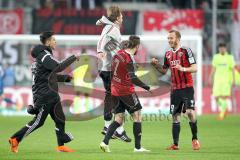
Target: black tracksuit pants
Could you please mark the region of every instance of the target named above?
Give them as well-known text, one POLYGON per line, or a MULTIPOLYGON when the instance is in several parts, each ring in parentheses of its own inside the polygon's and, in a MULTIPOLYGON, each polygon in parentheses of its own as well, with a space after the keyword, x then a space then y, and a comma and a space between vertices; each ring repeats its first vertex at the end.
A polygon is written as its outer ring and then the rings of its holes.
POLYGON ((23 138, 27 136, 34 131, 39 128, 43 125, 49 113, 55 124, 55 128, 58 144, 59 146, 64 145, 64 143, 67 141, 65 140, 70 138, 68 134, 65 133, 65 116, 62 109, 61 103, 59 98, 56 99, 51 101, 44 104, 35 103, 34 106, 39 108, 39 113, 34 117, 32 121, 31 121, 25 126, 14 134, 12 137, 12 138, 16 138, 19 143, 23 138))

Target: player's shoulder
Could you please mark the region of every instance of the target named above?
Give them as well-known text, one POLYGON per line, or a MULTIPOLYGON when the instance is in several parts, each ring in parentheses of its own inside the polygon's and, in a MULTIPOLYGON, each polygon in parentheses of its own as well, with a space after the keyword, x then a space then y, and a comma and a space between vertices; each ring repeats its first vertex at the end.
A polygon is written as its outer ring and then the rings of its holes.
POLYGON ((127 58, 127 54, 124 49, 120 49, 117 53, 117 54, 114 55, 115 58, 118 57, 125 59, 127 58))
POLYGON ((168 47, 170 48, 166 48, 164 52, 165 54, 165 56, 171 52, 172 52, 172 48, 168 47))
POLYGON ((103 35, 108 34, 110 32, 114 29, 114 26, 111 24, 107 24, 103 27, 102 34, 103 35))
POLYGON ((165 52, 171 52, 173 50, 171 49, 173 48, 169 47, 165 49, 165 52))
POLYGON ((181 50, 185 51, 186 55, 187 53, 189 57, 190 55, 190 57, 193 56, 193 52, 190 47, 182 46, 181 45, 181 50))
POLYGON ((214 55, 213 54, 213 59, 214 59, 218 58, 220 54, 218 53, 214 55))
POLYGON ((36 58, 40 55, 51 55, 52 53, 51 49, 48 47, 44 45, 38 45, 34 46, 34 47, 31 52, 31 56, 34 58, 36 58))
POLYGON ((231 53, 227 53, 227 56, 230 58, 234 58, 234 57, 231 53))
POLYGON ((118 54, 125 54, 125 50, 124 49, 120 49, 117 53, 118 54))
POLYGON ((192 52, 191 48, 186 46, 181 46, 182 51, 183 50, 187 50, 185 51, 190 52, 191 51, 192 52))
POLYGON ((114 33, 118 33, 119 32, 120 34, 120 30, 116 25, 112 24, 107 24, 109 25, 105 25, 104 30, 108 33, 106 34, 114 33))
POLYGON ((121 61, 120 62, 124 63, 128 64, 126 63, 131 63, 132 61, 132 60, 129 54, 123 49, 122 49, 118 51, 117 54, 116 54, 113 56, 113 60, 117 59, 121 61))
POLYGON ((191 48, 186 46, 181 46, 181 49, 186 49, 186 50, 191 48))

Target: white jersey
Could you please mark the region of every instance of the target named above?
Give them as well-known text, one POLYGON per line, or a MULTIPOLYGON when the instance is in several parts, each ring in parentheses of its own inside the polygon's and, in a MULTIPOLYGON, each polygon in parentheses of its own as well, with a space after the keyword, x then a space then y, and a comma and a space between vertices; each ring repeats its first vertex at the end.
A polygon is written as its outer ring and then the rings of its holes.
POLYGON ((102 52, 106 54, 106 56, 103 60, 103 63, 101 68, 99 68, 99 70, 104 71, 111 71, 111 62, 112 58, 117 52, 120 48, 119 47, 121 42, 121 38, 120 27, 117 25, 108 20, 105 16, 101 16, 103 17, 97 21, 96 24, 97 25, 105 25, 103 29, 99 40, 97 46, 97 53, 102 52))

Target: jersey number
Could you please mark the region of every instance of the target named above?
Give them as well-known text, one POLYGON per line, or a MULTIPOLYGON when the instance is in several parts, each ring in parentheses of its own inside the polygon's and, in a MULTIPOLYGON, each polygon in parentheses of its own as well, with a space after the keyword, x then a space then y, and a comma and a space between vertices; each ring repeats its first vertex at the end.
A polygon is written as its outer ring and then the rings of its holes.
POLYGON ((117 76, 117 71, 120 61, 119 59, 115 59, 114 61, 115 65, 114 71, 114 75, 117 76))

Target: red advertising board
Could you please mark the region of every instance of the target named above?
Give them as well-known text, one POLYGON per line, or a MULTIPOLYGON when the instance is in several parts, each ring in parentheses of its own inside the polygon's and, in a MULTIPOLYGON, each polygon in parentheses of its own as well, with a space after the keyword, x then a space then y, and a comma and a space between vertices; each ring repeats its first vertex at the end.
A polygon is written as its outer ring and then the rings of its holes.
POLYGON ((0 34, 22 34, 23 32, 23 14, 24 14, 22 9, 17 9, 13 10, 0 10, 0 34))
MULTIPOLYGON (((97 27, 96 25, 96 21, 102 17, 102 15, 106 15, 106 10, 97 8, 92 10, 88 10, 66 9, 59 9, 61 8, 53 10, 47 9, 39 9, 33 10, 33 18, 32 33, 34 34, 38 34, 42 32, 42 30, 52 30, 57 34, 75 34, 80 35, 78 34, 87 35, 93 35, 100 34, 102 30, 102 27, 97 27)), ((123 18, 128 20, 124 21, 123 20, 123 24, 121 28, 121 33, 123 34, 132 35, 130 34, 135 34, 135 30, 137 21, 138 12, 136 11, 123 11, 123 18)))
POLYGON ((204 15, 202 10, 168 10, 166 11, 147 11, 143 13, 143 31, 146 32, 161 32, 168 31, 172 29, 176 29, 182 31, 187 30, 189 31, 200 30, 203 28, 204 22, 204 15))

